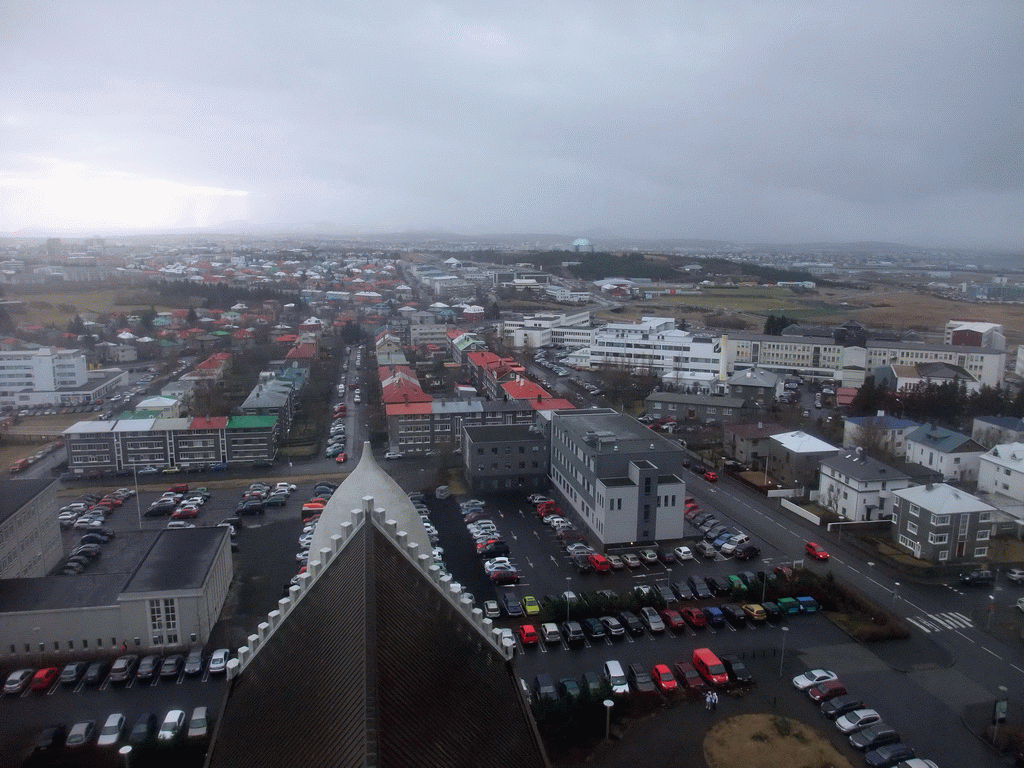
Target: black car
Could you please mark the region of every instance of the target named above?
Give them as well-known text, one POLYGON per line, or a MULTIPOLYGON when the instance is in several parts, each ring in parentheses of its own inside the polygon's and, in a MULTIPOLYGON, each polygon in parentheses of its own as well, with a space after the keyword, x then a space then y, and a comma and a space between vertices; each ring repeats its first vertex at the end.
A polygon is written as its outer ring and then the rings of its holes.
POLYGON ((599 619, 590 617, 582 620, 581 624, 585 633, 591 640, 604 639, 607 633, 603 624, 599 619))
POLYGON ((250 515, 261 515, 265 513, 265 508, 264 503, 260 500, 253 499, 240 502, 237 506, 236 509, 237 514, 245 516, 250 515))
POLYGON ((585 635, 580 623, 576 621, 568 621, 562 623, 560 627, 563 636, 568 646, 571 647, 583 645, 585 641, 585 635))
POLYGON ((85 685, 100 685, 106 678, 110 669, 110 663, 105 661, 97 661, 91 663, 87 668, 83 678, 85 685))
POLYGON ((985 569, 977 569, 972 571, 960 574, 960 582, 965 585, 974 586, 986 585, 994 582, 995 578, 993 572, 985 569))
POLYGON ((640 636, 644 635, 644 628, 642 623, 636 615, 630 611, 626 610, 619 613, 618 618, 621 623, 629 633, 635 636, 640 636))
POLYGON ((670 565, 676 563, 676 558, 672 549, 666 547, 657 549, 657 557, 663 564, 670 565))
POLYGON ((82 661, 77 661, 66 664, 63 668, 60 677, 60 683, 63 685, 73 685, 77 684, 84 674, 88 666, 86 662, 82 661))
POLYGON ((880 722, 852 734, 849 738, 849 742, 853 747, 862 751, 872 750, 887 744, 898 742, 900 738, 898 732, 890 726, 880 722))
POLYGON ((704 579, 707 586, 711 593, 716 596, 727 594, 731 592, 731 586, 724 578, 713 576, 709 576, 704 579))
POLYGON ((759 548, 752 544, 748 544, 742 546, 734 551, 733 556, 735 560, 745 561, 753 559, 760 556, 761 552, 759 548))
POLYGON ((627 678, 631 686, 639 693, 653 693, 657 690, 649 671, 642 665, 638 663, 629 664, 627 671, 627 678))
POLYGON ((175 503, 166 504, 156 503, 146 510, 143 514, 146 517, 154 517, 170 515, 175 510, 177 506, 175 503))
POLYGON ((593 572, 594 568, 590 561, 588 555, 581 554, 572 556, 573 563, 579 574, 588 574, 593 572))
POLYGON ((513 593, 507 593, 503 596, 502 600, 505 611, 508 616, 515 617, 522 616, 524 615, 524 611, 518 598, 513 593))
POLYGON ((712 593, 704 579, 694 576, 689 576, 686 583, 688 583, 694 596, 699 599, 707 599, 712 597, 712 593))
POLYGON ((537 701, 549 700, 550 701, 557 701, 559 697, 557 688, 553 678, 547 673, 542 672, 536 676, 534 686, 534 696, 537 701))
POLYGON ((760 603, 765 612, 766 620, 770 622, 776 622, 781 620, 783 616, 782 611, 776 603, 769 601, 760 603))
POLYGON ((583 673, 581 680, 581 689, 589 693, 593 699, 608 698, 604 694, 608 693, 607 685, 598 673, 590 671, 583 673))
POLYGON ((161 661, 160 657, 156 655, 148 655, 143 657, 140 661, 136 671, 136 679, 141 681, 144 680, 151 680, 158 672, 161 661))
POLYGON ((227 517, 220 521, 221 524, 228 524, 234 526, 236 529, 244 527, 241 518, 235 516, 227 517))
POLYGON ((80 544, 103 544, 109 541, 111 538, 101 533, 91 532, 82 536, 80 540, 80 544))
POLYGON ((666 584, 656 585, 656 591, 665 602, 667 604, 671 604, 676 602, 677 598, 672 588, 666 584))
POLYGON ((746 614, 739 605, 733 604, 725 604, 720 607, 727 621, 733 626, 738 628, 746 625, 747 621, 746 614))
POLYGON ((139 659, 137 655, 130 654, 119 657, 115 661, 110 672, 110 683, 126 683, 131 680, 135 672, 139 659))
POLYGON ((128 744, 135 746, 143 746, 151 743, 154 739, 159 722, 156 713, 144 713, 138 717, 132 727, 128 737, 128 744))
POLYGON ((725 667, 729 677, 730 682, 740 686, 744 686, 753 684, 753 676, 745 665, 737 656, 728 654, 723 655, 719 653, 719 658, 725 667))
POLYGON ((283 493, 275 493, 268 496, 263 502, 264 506, 286 506, 288 501, 288 496, 283 493))
POLYGON ((510 554, 510 549, 507 543, 502 541, 498 541, 484 547, 479 554, 484 557, 506 556, 510 554))
POLYGON ((62 723, 45 728, 39 735, 36 741, 34 748, 36 752, 43 753, 54 752, 59 750, 63 747, 67 737, 67 729, 62 723))
POLYGON ((916 752, 910 746, 900 742, 893 742, 869 751, 865 755, 865 761, 869 768, 891 768, 900 762, 916 757, 916 752))
POLYGON ((860 700, 852 696, 846 695, 840 695, 824 702, 820 706, 821 712, 829 719, 834 720, 841 716, 860 708, 864 708, 864 703, 860 700))
POLYGON ((184 657, 179 654, 174 654, 164 658, 160 666, 159 674, 161 678, 175 678, 179 677, 183 669, 184 663, 184 657))
POLYGON ((202 648, 193 648, 188 654, 184 664, 184 672, 186 676, 194 676, 202 673, 204 665, 204 656, 202 648))

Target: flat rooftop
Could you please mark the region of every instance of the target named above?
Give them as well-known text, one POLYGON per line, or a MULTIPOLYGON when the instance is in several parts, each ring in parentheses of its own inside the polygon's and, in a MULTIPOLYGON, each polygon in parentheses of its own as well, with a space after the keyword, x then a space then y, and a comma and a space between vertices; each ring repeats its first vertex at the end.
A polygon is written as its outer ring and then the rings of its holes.
POLYGON ((199 589, 204 582, 224 539, 229 535, 227 527, 213 526, 187 529, 165 529, 159 534, 122 591, 126 593, 199 589))

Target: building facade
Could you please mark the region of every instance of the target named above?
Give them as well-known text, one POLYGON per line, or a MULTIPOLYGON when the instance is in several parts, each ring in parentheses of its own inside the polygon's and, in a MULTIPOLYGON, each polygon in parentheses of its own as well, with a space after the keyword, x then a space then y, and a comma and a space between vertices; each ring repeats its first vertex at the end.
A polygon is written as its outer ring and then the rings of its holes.
POLYGON ((601 547, 680 539, 683 534, 683 509, 686 487, 681 477, 684 456, 680 446, 656 434, 632 418, 609 409, 570 410, 550 413, 551 480, 566 512, 572 515, 601 547))
POLYGON ((908 434, 906 440, 906 457, 907 461, 939 472, 946 481, 961 482, 977 482, 981 455, 985 452, 983 447, 967 436, 936 425, 925 424, 908 434))
POLYGON ((464 474, 473 492, 492 492, 501 490, 534 491, 542 490, 548 487, 549 459, 547 437, 539 427, 525 424, 467 427, 462 429, 462 453, 464 474))
POLYGON ((911 553, 917 558, 934 563, 961 560, 983 560, 988 556, 989 542, 998 511, 987 503, 968 493, 943 483, 916 486, 895 491, 893 495, 893 510, 896 523, 892 528, 894 542, 901 548, 911 553))
POLYGON ((4 492, 0 498, 0 579, 40 577, 48 573, 63 557, 63 542, 55 512, 58 507, 55 491, 56 483, 50 479, 14 479, 4 481, 4 492))
POLYGON ((911 480, 907 475, 868 456, 860 450, 852 453, 845 453, 821 459, 818 503, 848 521, 871 521, 891 518, 893 492, 911 486, 911 480))

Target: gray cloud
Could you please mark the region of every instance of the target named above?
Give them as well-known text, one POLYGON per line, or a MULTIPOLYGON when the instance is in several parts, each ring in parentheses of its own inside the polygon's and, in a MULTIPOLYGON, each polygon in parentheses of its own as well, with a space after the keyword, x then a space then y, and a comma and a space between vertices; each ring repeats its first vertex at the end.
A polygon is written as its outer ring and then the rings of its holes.
POLYGON ((495 8, 468 2, 394 2, 384 4, 193 2, 167 4, 22 2, 6 2, 0 22, 11 33, 0 54, 0 231, 73 223, 97 229, 130 224, 214 223, 217 216, 251 218, 254 223, 329 221, 372 228, 443 227, 465 232, 558 232, 769 240, 888 239, 930 244, 1024 246, 1021 76, 1024 71, 1024 12, 1017 2, 678 3, 530 2, 495 8))

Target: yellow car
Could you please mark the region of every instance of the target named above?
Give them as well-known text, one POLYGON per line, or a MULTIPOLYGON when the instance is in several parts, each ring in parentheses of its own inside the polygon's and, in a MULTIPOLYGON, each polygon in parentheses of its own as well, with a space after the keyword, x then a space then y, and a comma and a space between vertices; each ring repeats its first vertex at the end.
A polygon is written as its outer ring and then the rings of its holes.
POLYGON ((537 599, 532 596, 526 596, 522 598, 521 603, 524 611, 526 615, 537 615, 540 611, 540 605, 537 599))

